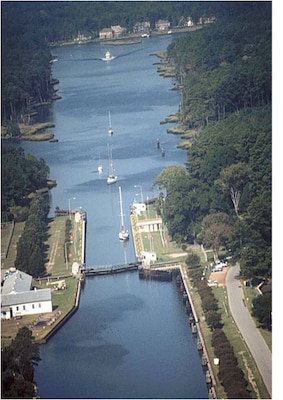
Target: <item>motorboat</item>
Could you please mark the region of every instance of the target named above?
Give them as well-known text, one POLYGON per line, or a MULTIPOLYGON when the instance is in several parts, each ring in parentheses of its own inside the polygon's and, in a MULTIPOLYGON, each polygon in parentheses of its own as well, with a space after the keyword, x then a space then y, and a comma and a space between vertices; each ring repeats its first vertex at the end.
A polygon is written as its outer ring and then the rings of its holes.
POLYGON ((104 61, 110 61, 114 59, 116 57, 112 56, 111 55, 110 51, 106 51, 105 56, 101 59, 104 61))
POLYGON ((99 160, 97 170, 99 174, 102 174, 103 172, 103 167, 100 160, 100 153, 99 156, 99 160))

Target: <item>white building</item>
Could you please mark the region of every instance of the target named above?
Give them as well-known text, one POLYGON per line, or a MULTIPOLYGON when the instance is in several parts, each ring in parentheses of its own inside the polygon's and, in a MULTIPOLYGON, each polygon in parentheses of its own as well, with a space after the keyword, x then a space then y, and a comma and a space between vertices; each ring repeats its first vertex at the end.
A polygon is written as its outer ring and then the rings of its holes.
POLYGON ((31 290, 32 276, 18 270, 15 270, 8 275, 4 281, 1 291, 1 319, 8 319, 19 316, 43 313, 52 312, 51 288, 43 289, 37 289, 31 290))
POLYGON ((137 215, 139 215, 144 212, 146 212, 146 204, 144 202, 138 203, 139 202, 134 202, 132 205, 132 212, 137 215))
POLYGON ((142 251, 141 254, 141 259, 143 266, 151 266, 149 265, 157 260, 157 256, 155 252, 146 251, 142 251))

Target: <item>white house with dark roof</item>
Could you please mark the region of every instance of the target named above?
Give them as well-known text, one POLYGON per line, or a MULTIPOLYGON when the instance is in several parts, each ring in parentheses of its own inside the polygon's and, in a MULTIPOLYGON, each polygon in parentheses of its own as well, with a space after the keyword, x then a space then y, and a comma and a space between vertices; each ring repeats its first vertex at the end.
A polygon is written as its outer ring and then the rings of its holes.
POLYGON ((32 277, 24 272, 16 270, 7 276, 1 288, 1 319, 8 319, 19 316, 52 312, 51 288, 41 289, 36 289, 32 290, 32 277))

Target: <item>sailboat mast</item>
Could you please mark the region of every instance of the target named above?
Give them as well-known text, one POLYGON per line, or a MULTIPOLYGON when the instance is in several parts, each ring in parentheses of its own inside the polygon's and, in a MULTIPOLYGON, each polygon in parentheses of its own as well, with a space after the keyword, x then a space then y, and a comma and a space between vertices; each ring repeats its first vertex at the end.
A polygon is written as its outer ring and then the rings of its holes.
POLYGON ((109 169, 109 174, 112 174, 113 172, 112 156, 112 151, 108 143, 108 153, 109 169))
POLYGON ((124 217, 123 212, 122 197, 121 191, 121 187, 119 185, 119 191, 120 207, 121 223, 122 229, 124 229, 124 220, 123 215, 124 217))
POLYGON ((108 130, 109 136, 112 136, 114 132, 113 131, 111 124, 111 118, 110 109, 109 111, 109 129, 108 130))

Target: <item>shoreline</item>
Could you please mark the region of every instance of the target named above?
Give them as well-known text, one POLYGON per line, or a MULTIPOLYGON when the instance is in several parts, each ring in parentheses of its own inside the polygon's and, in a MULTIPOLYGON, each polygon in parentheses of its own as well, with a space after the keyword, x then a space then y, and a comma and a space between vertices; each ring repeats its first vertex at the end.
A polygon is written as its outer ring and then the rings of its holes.
MULTIPOLYGON (((195 307, 190 288, 190 279, 183 261, 167 263, 160 263, 157 261, 149 266, 140 267, 149 273, 153 271, 167 271, 172 273, 173 270, 178 270, 181 276, 182 292, 185 291, 187 297, 191 308, 194 322, 191 325, 190 318, 189 321, 192 329, 192 333, 197 334, 202 346, 203 357, 206 361, 206 374, 205 376, 209 387, 208 392, 209 398, 217 399, 217 381, 215 373, 212 367, 212 363, 207 348, 204 336, 202 332, 200 321, 200 317, 199 317, 195 307), (196 332, 193 331, 193 326, 195 326, 196 332)), ((143 241, 142 235, 139 231, 138 226, 139 219, 137 215, 133 214, 130 217, 132 235, 136 258, 139 258, 146 245, 143 241)), ((162 255, 157 252, 157 260, 162 259, 162 255)), ((202 359, 200 357, 200 363, 202 363, 202 359)))
MULTIPOLYGON (((47 342, 73 315, 78 309, 80 300, 81 289, 84 282, 82 278, 80 272, 72 278, 77 280, 77 285, 74 302, 72 308, 59 320, 57 324, 55 323, 53 327, 41 338, 37 341, 35 340, 36 343, 41 344, 47 343, 47 342)), ((79 266, 80 264, 79 270, 85 265, 86 243, 86 213, 81 211, 80 213, 81 217, 80 221, 78 221, 82 223, 82 229, 77 231, 81 234, 81 237, 77 238, 78 242, 81 243, 81 250, 80 259, 79 266)), ((79 257, 79 250, 78 255, 79 257)))
POLYGON ((172 35, 180 33, 187 33, 204 28, 201 25, 199 26, 188 27, 178 28, 173 28, 168 31, 154 31, 150 32, 148 38, 144 38, 140 34, 136 34, 132 33, 121 37, 105 39, 100 39, 99 37, 91 39, 81 40, 77 40, 73 39, 68 41, 54 42, 48 44, 49 47, 57 47, 77 45, 86 45, 96 43, 105 44, 103 43, 107 43, 111 45, 110 41, 114 45, 135 44, 142 43, 143 38, 144 39, 148 40, 152 35, 152 37, 157 36, 168 35, 168 34, 172 35))

